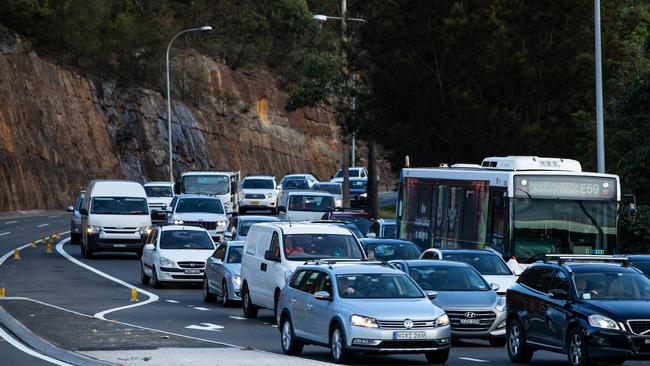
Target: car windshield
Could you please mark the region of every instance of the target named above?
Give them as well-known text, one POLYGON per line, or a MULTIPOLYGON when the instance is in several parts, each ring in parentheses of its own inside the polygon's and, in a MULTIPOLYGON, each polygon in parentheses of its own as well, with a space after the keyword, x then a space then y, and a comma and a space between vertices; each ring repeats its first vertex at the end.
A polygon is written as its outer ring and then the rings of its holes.
POLYGON ((326 196, 304 195, 295 194, 290 196, 288 209, 291 211, 303 211, 324 212, 332 210, 335 208, 335 204, 334 200, 332 196, 326 196))
POLYGON ((182 177, 181 193, 188 194, 197 194, 220 195, 229 193, 230 189, 230 178, 225 175, 190 175, 182 177))
POLYGON ((253 221, 254 220, 241 220, 239 224, 239 228, 238 233, 239 236, 246 236, 250 229, 253 224, 263 222, 275 221, 279 221, 279 220, 272 217, 267 218, 269 219, 261 219, 253 221))
POLYGON ((313 259, 333 258, 354 259, 364 259, 363 254, 355 238, 352 234, 348 235, 332 234, 288 234, 284 236, 284 254, 287 259, 297 261, 303 261, 313 259))
POLYGON ((471 267, 465 266, 450 266, 442 265, 428 266, 424 265, 420 266, 411 267, 409 273, 414 280, 425 290, 444 291, 489 291, 491 288, 478 272, 471 267))
MULTIPOLYGON (((352 178, 356 178, 360 177, 360 170, 358 169, 350 169, 349 172, 349 177, 352 178)), ((342 178, 343 176, 343 171, 341 170, 339 170, 335 176, 335 178, 342 178)))
POLYGON ((183 249, 198 250, 205 249, 214 250, 214 245, 208 233, 204 231, 194 230, 167 230, 162 232, 160 242, 160 249, 183 249))
POLYGON ((384 261, 417 259, 421 256, 421 251, 418 246, 414 243, 388 242, 380 243, 370 243, 365 246, 367 255, 369 260, 379 260, 384 261))
POLYGON ((269 179, 257 179, 247 178, 242 181, 242 188, 245 189, 274 189, 274 187, 273 180, 269 179))
POLYGON ((341 185, 339 184, 316 184, 313 188, 313 190, 322 191, 327 192, 333 194, 340 195, 342 191, 341 189, 341 185))
POLYGON ((361 190, 359 189, 365 190, 367 186, 367 182, 365 181, 350 181, 350 189, 361 190))
POLYGON ((283 191, 284 190, 288 190, 293 189, 293 190, 304 189, 309 189, 309 185, 307 181, 304 179, 290 179, 285 182, 282 186, 283 191))
POLYGON ((359 216, 349 216, 337 215, 335 214, 334 216, 336 220, 339 220, 351 223, 356 225, 361 232, 365 235, 369 231, 371 224, 372 226, 373 221, 368 218, 359 216))
POLYGON ((495 254, 484 254, 462 253, 443 253, 443 259, 466 263, 472 266, 482 275, 513 275, 501 258, 495 254))
POLYGON ((243 250, 243 246, 234 246, 229 248, 229 250, 227 258, 227 263, 241 263, 243 250))
POLYGON ((648 261, 631 261, 631 264, 635 267, 642 271, 647 277, 650 277, 650 260, 648 261))
POLYGON ((221 204, 220 200, 216 199, 206 198, 187 198, 179 200, 176 209, 175 213, 182 213, 197 212, 206 213, 223 214, 224 212, 223 208, 221 204))
POLYGON ((641 300, 646 301, 650 300, 650 279, 640 273, 611 271, 591 273, 578 273, 573 276, 573 285, 576 293, 580 299, 587 300, 641 300))
POLYGON ((94 197, 92 200, 91 209, 91 213, 95 214, 114 215, 148 215, 149 213, 147 202, 145 198, 133 197, 94 197))
POLYGON ((146 186, 144 187, 147 197, 173 197, 173 192, 171 187, 167 186, 146 186))
POLYGON ((390 238, 395 238, 397 237, 396 228, 396 224, 385 224, 382 226, 382 230, 381 237, 390 238))
POLYGON ((384 299, 407 298, 423 298, 424 294, 415 284, 415 283, 404 274, 387 274, 374 273, 370 274, 345 274, 336 276, 339 295, 342 298, 369 299, 384 299))

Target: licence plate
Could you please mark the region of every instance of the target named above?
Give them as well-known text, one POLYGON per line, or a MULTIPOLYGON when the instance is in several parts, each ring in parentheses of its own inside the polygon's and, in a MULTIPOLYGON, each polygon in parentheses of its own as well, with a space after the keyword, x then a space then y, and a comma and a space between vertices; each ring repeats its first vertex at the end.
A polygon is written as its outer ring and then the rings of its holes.
POLYGON ((650 339, 645 339, 645 344, 650 344, 650 339))
POLYGON ((426 337, 426 333, 422 331, 413 331, 411 332, 394 332, 394 339, 397 340, 410 340, 425 339, 426 337))
POLYGON ((259 205, 259 201, 251 201, 250 204, 253 205, 259 205))
POLYGON ((186 269, 185 272, 187 274, 199 274, 200 272, 200 270, 198 269, 186 269))
POLYGON ((126 244, 113 244, 113 247, 116 248, 125 248, 126 246, 126 244))
POLYGON ((480 319, 460 319, 460 324, 480 324, 480 319))

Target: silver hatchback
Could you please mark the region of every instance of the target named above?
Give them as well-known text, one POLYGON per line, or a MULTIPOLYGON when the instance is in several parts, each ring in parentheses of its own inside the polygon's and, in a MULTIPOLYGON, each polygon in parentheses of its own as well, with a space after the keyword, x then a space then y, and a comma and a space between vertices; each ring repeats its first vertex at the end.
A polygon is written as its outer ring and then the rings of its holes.
POLYGON ((238 241, 229 241, 218 246, 214 253, 206 261, 203 283, 203 300, 206 302, 213 302, 218 299, 223 306, 227 306, 236 301, 237 302, 241 301, 241 281, 240 274, 242 255, 244 246, 244 242, 238 241))
POLYGON ((446 313, 430 301, 437 295, 433 292, 426 293, 406 274, 387 265, 375 264, 320 262, 300 266, 294 273, 288 285, 283 288, 278 304, 277 312, 282 348, 285 354, 296 355, 301 353, 304 345, 311 344, 327 346, 335 363, 349 362, 355 352, 372 353, 424 353, 429 363, 445 363, 449 355, 451 331, 446 313))

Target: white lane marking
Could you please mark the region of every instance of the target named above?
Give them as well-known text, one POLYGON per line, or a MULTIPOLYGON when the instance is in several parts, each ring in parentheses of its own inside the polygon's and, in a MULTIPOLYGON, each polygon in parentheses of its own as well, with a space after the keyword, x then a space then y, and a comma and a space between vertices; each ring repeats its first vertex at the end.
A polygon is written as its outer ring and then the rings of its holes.
POLYGON ((229 318, 237 320, 248 320, 244 317, 234 316, 229 316, 229 318))
POLYGON ((50 225, 49 223, 45 223, 43 224, 37 225, 38 228, 45 227, 45 226, 49 226, 50 225))
POLYGON ((173 303, 175 304, 180 302, 176 300, 166 299, 168 300, 164 300, 169 303, 173 303))
POLYGON ((472 358, 464 357, 460 357, 457 359, 462 360, 474 362, 483 363, 487 363, 490 361, 485 360, 472 358))
POLYGON ((48 216, 48 218, 56 218, 61 216, 59 215, 51 215, 53 216, 48 216))
POLYGON ((5 233, 0 233, 0 236, 4 236, 5 235, 10 234, 10 232, 3 232, 5 233))
POLYGON ((110 309, 94 314, 93 317, 106 320, 105 316, 110 313, 145 305, 153 302, 158 301, 159 297, 157 295, 134 286, 126 282, 109 275, 90 266, 76 259, 70 255, 63 249, 63 245, 71 239, 67 239, 63 240, 56 245, 56 250, 63 256, 75 264, 87 269, 94 273, 130 289, 135 288, 137 292, 141 293, 149 297, 146 301, 140 302, 128 305, 110 309))
POLYGON ((199 323, 203 325, 193 325, 187 326, 184 328, 189 329, 201 330, 210 331, 215 331, 220 332, 220 330, 225 328, 223 326, 210 323, 199 323))
POLYGON ((17 340, 12 337, 1 328, 0 329, 0 338, 2 338, 14 347, 19 350, 34 357, 38 358, 56 365, 63 366, 72 366, 72 365, 52 358, 45 355, 41 354, 26 346, 17 340))
POLYGON ((19 222, 15 220, 11 221, 8 221, 4 223, 6 224, 11 224, 19 222))
MULTIPOLYGON (((31 246, 31 242, 29 243, 28 243, 18 247, 11 250, 1 257, 0 258, 0 266, 9 258, 14 255, 14 250, 21 250, 27 247, 31 246)), ((68 231, 60 233, 60 235, 64 235, 70 233, 70 231, 68 231)), ((40 242, 40 240, 37 241, 40 242)))
POLYGON ((210 309, 202 307, 194 307, 195 310, 205 311, 209 311, 210 309))

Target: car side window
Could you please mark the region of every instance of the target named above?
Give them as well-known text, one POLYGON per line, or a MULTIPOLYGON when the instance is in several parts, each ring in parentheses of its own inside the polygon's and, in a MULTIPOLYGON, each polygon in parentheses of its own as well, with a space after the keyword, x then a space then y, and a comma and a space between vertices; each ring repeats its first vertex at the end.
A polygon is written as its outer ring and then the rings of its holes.
POLYGON ((563 271, 559 270, 553 274, 553 280, 549 290, 549 292, 552 290, 562 290, 567 292, 568 294, 569 290, 569 283, 567 275, 563 272, 563 271))
POLYGON ((237 219, 235 218, 233 218, 231 219, 226 231, 228 231, 233 232, 233 228, 235 228, 237 224, 237 219))
POLYGON ((273 251, 276 255, 278 257, 280 257, 280 249, 279 236, 277 232, 273 232, 273 234, 269 248, 269 250, 273 251))
POLYGON ((549 268, 539 267, 528 269, 521 277, 518 282, 534 290, 539 291, 544 293, 548 293, 552 278, 553 278, 553 269, 549 268))
POLYGON ((311 271, 309 274, 305 275, 304 279, 303 280, 299 286, 299 290, 303 292, 310 293, 314 293, 314 289, 316 288, 322 273, 318 271, 311 271))
POLYGON ((289 286, 295 289, 299 289, 299 286, 306 273, 310 272, 305 270, 301 270, 297 272, 296 272, 290 282, 289 286))
POLYGON ((331 295, 333 295, 332 284, 331 278, 328 274, 324 273, 323 274, 318 282, 318 284, 315 288, 313 292, 314 293, 321 291, 325 291, 329 293, 331 295))
POLYGON ((80 195, 76 204, 75 211, 79 211, 81 209, 83 201, 83 195, 80 195))
POLYGON ((222 244, 216 249, 213 255, 213 256, 215 259, 219 259, 223 261, 225 257, 225 254, 226 246, 222 244))
POLYGON ((155 240, 157 232, 156 228, 155 230, 154 228, 150 233, 147 238, 146 244, 154 244, 155 246, 155 240))

